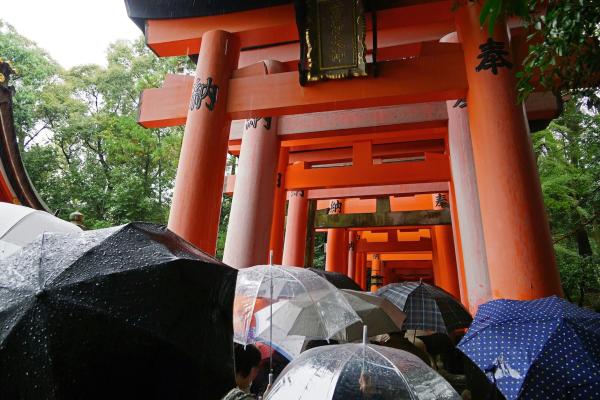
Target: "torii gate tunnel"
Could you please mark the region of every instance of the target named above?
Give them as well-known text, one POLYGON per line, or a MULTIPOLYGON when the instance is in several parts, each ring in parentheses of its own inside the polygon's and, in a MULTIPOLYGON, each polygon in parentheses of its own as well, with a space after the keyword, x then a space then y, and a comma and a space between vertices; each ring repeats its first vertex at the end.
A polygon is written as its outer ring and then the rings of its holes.
POLYGON ((126 0, 130 16, 144 28, 147 44, 158 56, 197 55, 196 76, 167 75, 162 87, 142 91, 138 122, 147 128, 186 124, 168 227, 211 255, 215 253, 223 187, 233 198, 223 261, 239 269, 267 262, 271 250, 276 263, 299 266, 311 265, 315 231, 327 232, 326 269, 347 274, 363 287, 373 290, 388 282, 421 279, 434 282, 458 298, 473 311, 482 303, 493 298, 530 299, 562 293, 529 133, 557 115, 557 101, 550 93, 536 92, 522 106, 517 100, 515 73, 527 52, 526 33, 518 21, 500 21, 492 36, 479 24, 480 3, 467 1, 454 10, 452 1, 370 2, 365 10, 360 0, 273 0, 207 2, 172 1, 164 11, 159 1, 126 0), (239 155, 238 174, 224 178, 227 153, 239 155))

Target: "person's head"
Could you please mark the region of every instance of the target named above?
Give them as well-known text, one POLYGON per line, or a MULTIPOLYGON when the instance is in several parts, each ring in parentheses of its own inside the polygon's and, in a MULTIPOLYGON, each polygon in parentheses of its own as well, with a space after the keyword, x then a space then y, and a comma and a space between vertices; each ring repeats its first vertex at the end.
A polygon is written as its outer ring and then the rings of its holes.
POLYGON ((256 377, 259 371, 259 365, 262 357, 260 352, 256 346, 252 345, 243 346, 235 343, 234 351, 235 359, 236 383, 239 388, 248 388, 256 377))

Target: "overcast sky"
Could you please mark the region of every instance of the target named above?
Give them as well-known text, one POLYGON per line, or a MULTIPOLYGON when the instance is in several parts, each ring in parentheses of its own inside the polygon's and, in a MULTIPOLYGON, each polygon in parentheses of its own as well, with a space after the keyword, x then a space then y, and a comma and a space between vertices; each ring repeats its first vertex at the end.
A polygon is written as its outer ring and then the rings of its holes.
POLYGON ((105 51, 110 42, 120 39, 126 39, 131 40, 137 38, 141 33, 137 26, 128 18, 123 0, 1 0, 2 4, 0 18, 12 25, 23 35, 36 42, 41 47, 48 51, 51 56, 65 68, 69 68, 75 65, 91 63, 105 65, 105 51))

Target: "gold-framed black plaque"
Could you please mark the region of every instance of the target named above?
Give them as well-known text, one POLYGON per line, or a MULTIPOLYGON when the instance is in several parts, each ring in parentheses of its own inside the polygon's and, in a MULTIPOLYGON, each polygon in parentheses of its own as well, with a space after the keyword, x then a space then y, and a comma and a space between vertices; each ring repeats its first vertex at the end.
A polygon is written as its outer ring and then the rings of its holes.
POLYGON ((303 29, 300 33, 301 39, 301 61, 300 66, 301 83, 311 82, 326 79, 338 79, 351 77, 366 76, 366 48, 365 44, 366 28, 362 0, 304 0, 305 9, 303 29))

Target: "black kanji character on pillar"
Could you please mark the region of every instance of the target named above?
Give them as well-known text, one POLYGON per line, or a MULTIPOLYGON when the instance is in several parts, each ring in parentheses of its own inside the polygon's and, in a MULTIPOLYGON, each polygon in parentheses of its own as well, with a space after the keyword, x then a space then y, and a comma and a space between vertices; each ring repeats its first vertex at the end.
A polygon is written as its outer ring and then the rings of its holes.
POLYGON ((482 60, 479 65, 475 68, 477 72, 484 70, 491 69, 493 74, 497 76, 498 68, 503 67, 512 68, 513 64, 503 57, 509 53, 504 48, 504 42, 499 42, 495 41, 491 38, 488 38, 487 42, 479 46, 481 53, 477 58, 482 60))
POLYGON ((329 215, 330 214, 338 214, 342 212, 342 205, 341 201, 337 200, 332 200, 330 203, 329 215))
POLYGON ((217 100, 218 89, 217 85, 213 84, 213 79, 210 77, 208 77, 206 83, 202 83, 201 79, 196 79, 193 86, 192 94, 190 104, 190 110, 196 110, 200 109, 203 100, 208 97, 210 102, 206 101, 205 106, 211 111, 213 110, 217 100))
POLYGON ((449 203, 445 195, 441 193, 437 193, 435 196, 435 205, 436 207, 445 208, 449 208, 449 203))
POLYGON ((272 121, 272 117, 268 117, 262 118, 263 117, 258 117, 256 118, 251 118, 246 120, 245 125, 245 129, 249 129, 251 127, 255 129, 257 128, 258 124, 258 122, 262 119, 264 119, 264 125, 265 129, 270 130, 272 121))

